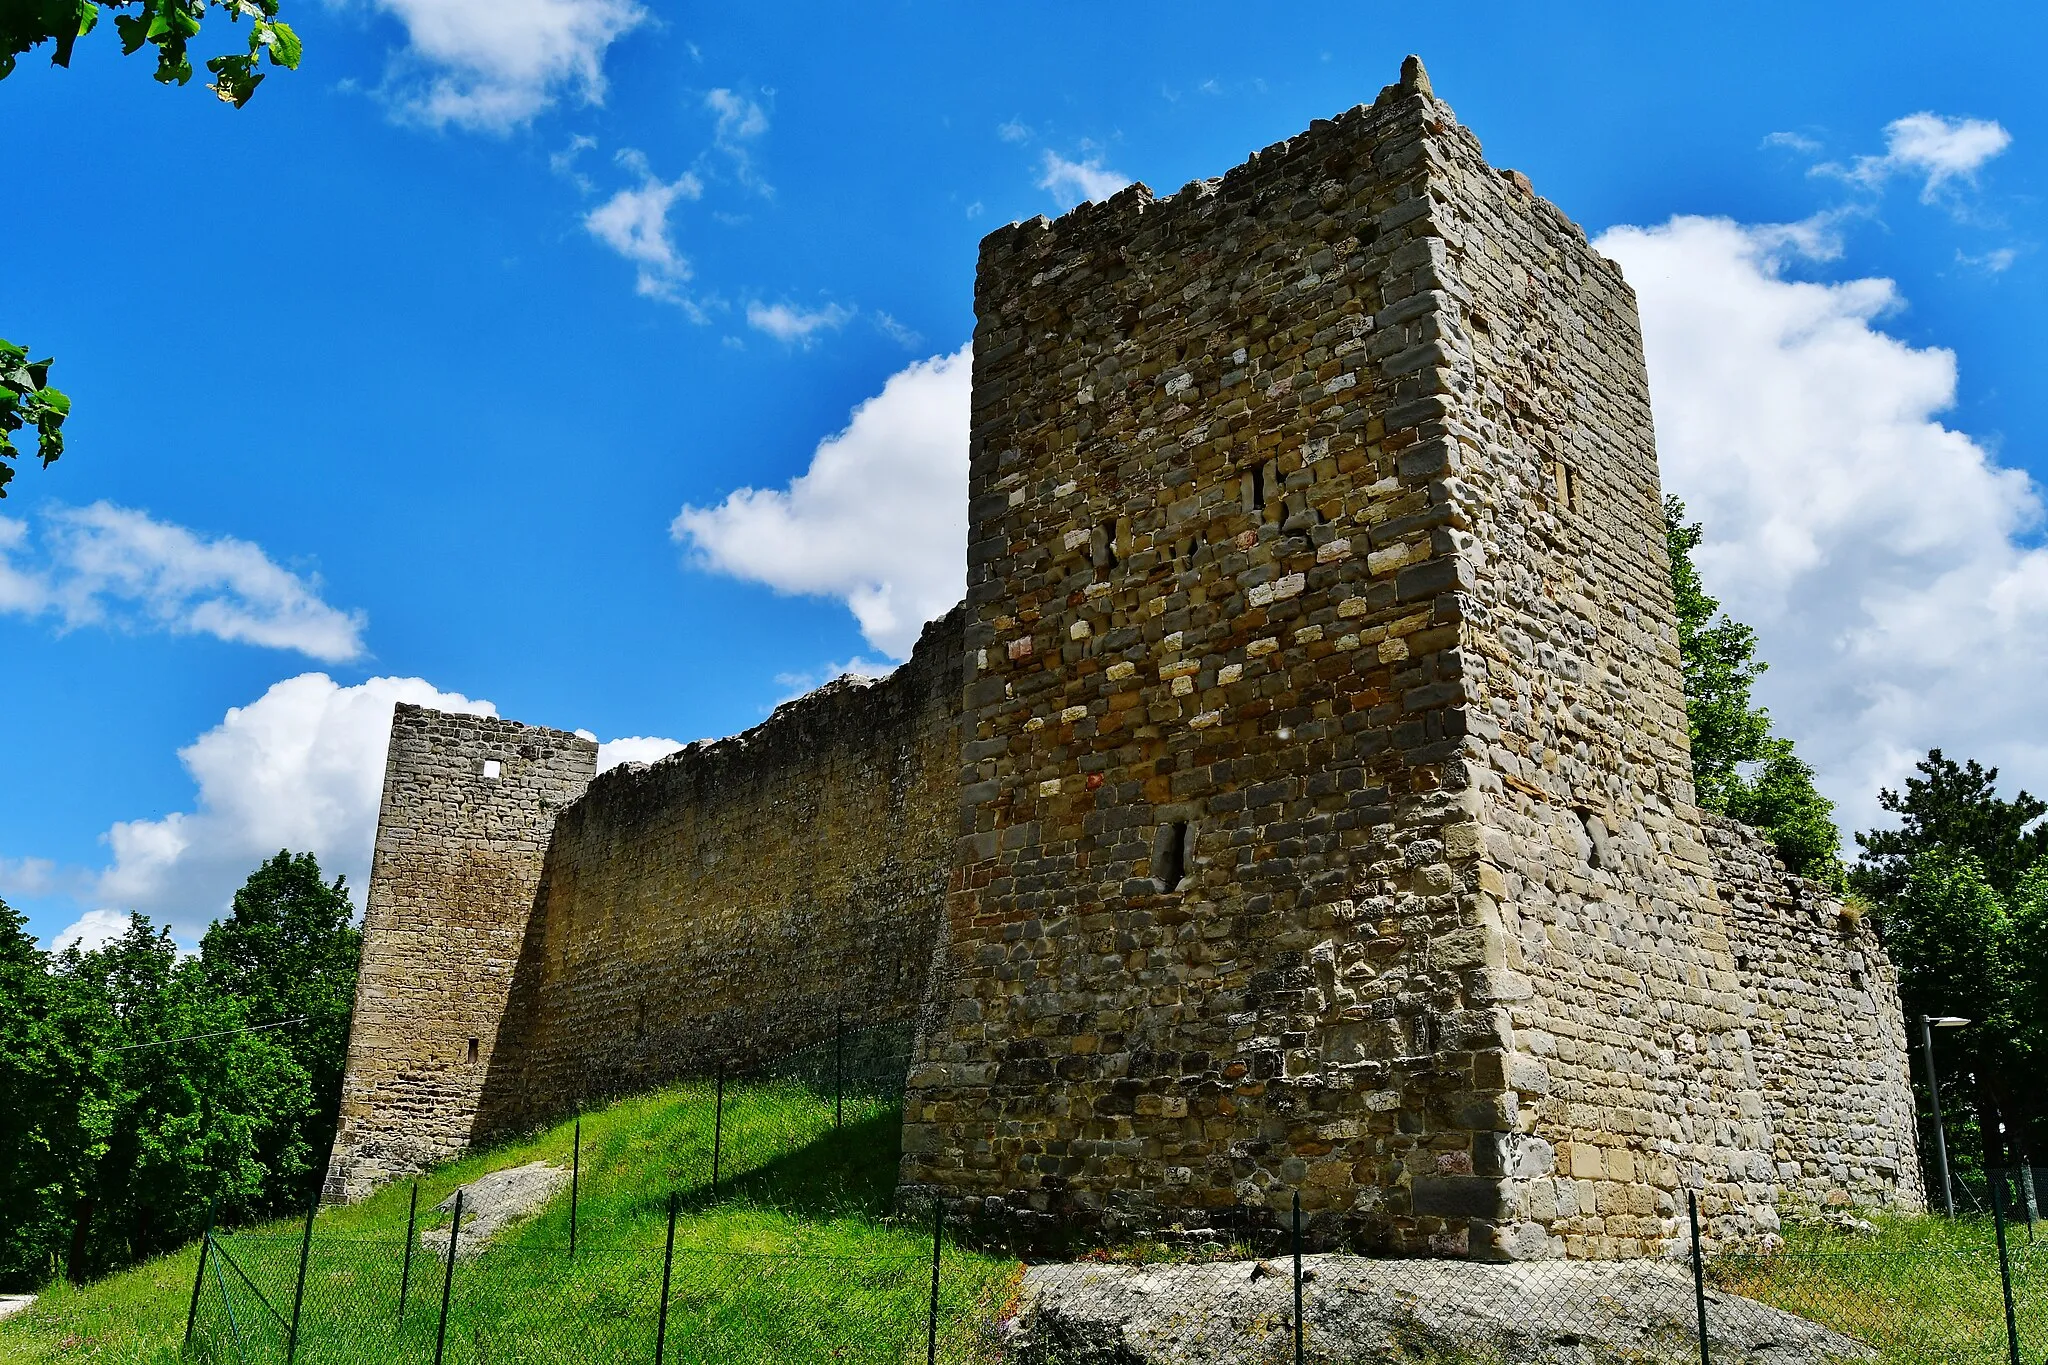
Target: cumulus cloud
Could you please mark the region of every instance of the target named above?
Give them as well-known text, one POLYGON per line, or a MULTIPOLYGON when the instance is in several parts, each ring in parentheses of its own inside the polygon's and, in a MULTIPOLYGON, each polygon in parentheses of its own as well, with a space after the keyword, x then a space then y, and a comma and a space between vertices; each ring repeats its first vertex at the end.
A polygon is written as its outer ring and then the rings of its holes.
POLYGON ((208 635, 226 641, 292 650, 326 662, 347 662, 364 655, 362 612, 338 610, 320 599, 318 580, 297 575, 275 563, 258 545, 230 537, 209 538, 139 511, 102 502, 83 508, 59 508, 44 514, 40 537, 31 537, 26 523, 0 517, 0 612, 54 617, 67 629, 93 625, 208 635))
POLYGON ((1036 184, 1070 206, 1082 200, 1099 201, 1106 199, 1132 183, 1130 178, 1117 171, 1103 167, 1099 155, 1080 162, 1067 159, 1048 149, 1043 153, 1042 172, 1036 184))
POLYGON ((359 895, 368 875, 393 705, 401 701, 459 713, 495 715, 493 704, 438 689, 420 678, 378 677, 347 687, 316 671, 280 681, 250 705, 229 709, 223 720, 177 754, 198 788, 193 808, 156 818, 117 822, 104 837, 113 857, 92 888, 91 898, 101 907, 150 913, 190 938, 225 907, 250 870, 281 849, 315 853, 327 875, 346 874, 359 895))
POLYGON ((75 945, 83 952, 90 952, 123 935, 129 928, 132 917, 129 912, 104 909, 96 909, 87 912, 56 935, 48 947, 52 953, 61 953, 75 945))
MULTIPOLYGON (((597 769, 602 772, 625 763, 652 764, 686 746, 670 738, 638 736, 631 736, 600 743, 597 769)), ((579 732, 593 738, 588 732, 579 732)))
POLYGON ((1896 787, 1929 746, 2001 766, 2009 783, 2048 789, 2048 733, 2028 681, 2048 674, 2048 552, 2029 539, 2042 517, 2041 493, 2024 472, 2000 466, 1983 445, 1939 420, 1956 401, 1956 357, 1946 349, 1914 347, 1884 332, 1880 321, 1903 304, 1891 280, 1866 278, 1819 284, 1790 277, 1800 236, 1720 219, 1680 217, 1656 228, 1616 227, 1595 244, 1621 263, 1640 297, 1664 483, 1707 528, 1697 559, 1709 589, 1759 632, 1761 655, 1773 664, 1758 693, 1815 767, 1847 830, 1889 823, 1874 803, 1879 784, 1896 787))
POLYGON ((409 44, 394 59, 383 90, 399 117, 427 125, 504 133, 526 124, 566 92, 588 104, 601 103, 605 90, 603 61, 609 45, 647 20, 648 12, 633 0, 371 0, 376 8, 396 18, 405 28, 409 44))
POLYGON ((854 308, 834 303, 808 310, 786 303, 766 304, 755 302, 748 305, 746 315, 750 326, 786 343, 809 346, 820 331, 836 330, 854 317, 856 312, 854 308))
POLYGON ((637 267, 636 290, 641 295, 678 303, 693 313, 697 311, 679 288, 691 278, 690 264, 676 249, 669 223, 669 211, 677 199, 695 200, 702 195, 702 182, 689 171, 668 183, 654 175, 644 155, 632 149, 620 151, 617 161, 640 176, 640 185, 623 189, 584 216, 586 230, 637 267))
POLYGON ((670 530, 701 567, 769 585, 782 592, 837 597, 847 602, 869 644, 898 660, 908 656, 924 623, 949 609, 964 592, 969 397, 971 348, 913 364, 889 378, 880 394, 856 407, 846 428, 818 444, 809 469, 783 489, 740 488, 715 507, 684 506, 670 530))
POLYGON ((1924 111, 1896 119, 1885 128, 1886 148, 1884 154, 1859 156, 1849 164, 1824 163, 1813 168, 1816 174, 1833 175, 1870 189, 1880 188, 1895 175, 1910 175, 1922 179, 1921 202, 1937 203, 1944 189, 1956 182, 1973 183, 1977 171, 2009 146, 2013 138, 1997 121, 1945 116, 1924 111))

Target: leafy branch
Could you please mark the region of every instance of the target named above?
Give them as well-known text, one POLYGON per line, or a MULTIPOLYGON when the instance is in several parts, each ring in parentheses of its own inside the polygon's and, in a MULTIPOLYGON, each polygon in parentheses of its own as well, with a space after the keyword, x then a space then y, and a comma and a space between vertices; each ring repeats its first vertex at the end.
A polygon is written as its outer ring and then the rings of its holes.
POLYGON ((12 462, 22 454, 13 439, 15 433, 29 428, 34 432, 35 453, 45 468, 60 457, 63 449, 62 426, 70 410, 70 398, 48 384, 49 359, 30 361, 27 349, 0 338, 0 498, 6 497, 6 488, 16 472, 12 462))
POLYGON ((206 60, 205 67, 215 77, 209 86, 221 100, 239 108, 247 102, 264 78, 263 63, 295 70, 302 56, 302 43, 290 26, 278 20, 279 0, 12 0, 0 5, 0 80, 13 72, 19 56, 47 42, 53 43, 52 64, 68 68, 76 41, 96 28, 102 7, 112 11, 124 54, 131 55, 150 45, 157 53, 156 81, 167 84, 187 85, 195 73, 187 44, 199 35, 209 8, 222 8, 234 24, 247 17, 251 24, 246 52, 225 54, 206 60))

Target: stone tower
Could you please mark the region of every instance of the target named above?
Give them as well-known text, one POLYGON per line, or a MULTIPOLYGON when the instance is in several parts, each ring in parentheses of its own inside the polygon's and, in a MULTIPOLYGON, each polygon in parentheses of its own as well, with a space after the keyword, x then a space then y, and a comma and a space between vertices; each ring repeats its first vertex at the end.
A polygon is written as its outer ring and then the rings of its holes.
POLYGON ((459 1154, 470 1141, 558 810, 581 796, 596 773, 597 744, 576 735, 492 718, 446 714, 400 703, 395 710, 364 922, 364 940, 336 1139, 324 1191, 329 1200, 357 1200, 385 1181, 459 1154))
POLYGON ((1297 1188, 1320 1237, 1362 1238, 1391 1250, 1501 1257, 1641 1254, 1672 1233, 1686 1187, 1702 1191, 1714 1230, 1728 1236, 1774 1227, 1772 1141, 1722 905, 1694 797, 1651 419, 1635 300, 1617 268, 1519 174, 1491 168, 1412 58, 1379 98, 1162 201, 1140 185, 1063 217, 1002 228, 983 241, 976 290, 965 720, 950 950, 906 1105, 904 1180, 1011 1216, 1192 1229, 1268 1222, 1297 1188))

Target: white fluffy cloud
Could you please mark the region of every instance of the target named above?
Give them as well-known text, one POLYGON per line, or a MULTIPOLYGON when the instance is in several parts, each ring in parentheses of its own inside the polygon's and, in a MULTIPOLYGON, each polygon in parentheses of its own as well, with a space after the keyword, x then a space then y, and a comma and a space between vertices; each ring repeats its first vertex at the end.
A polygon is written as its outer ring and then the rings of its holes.
POLYGON ((1066 204, 1071 205, 1081 200, 1103 201, 1134 182, 1118 171, 1104 167, 1099 156, 1078 162, 1065 158, 1050 150, 1043 152, 1042 172, 1037 184, 1039 188, 1049 191, 1066 204))
POLYGON ((222 910, 250 870, 281 849, 315 853, 327 875, 346 874, 359 897, 368 874, 393 706, 401 701, 453 712, 494 716, 493 704, 442 691, 419 678, 376 677, 354 686, 340 686, 323 673, 308 673, 279 682, 249 705, 230 709, 221 722, 178 753, 198 788, 194 808, 153 819, 118 822, 104 836, 113 856, 91 892, 99 907, 147 912, 192 937, 222 910))
POLYGON ((2048 736, 2032 681, 2048 674, 2048 552, 2027 539, 2042 517, 2040 492, 2024 472, 1999 466, 1982 445, 1938 420, 1955 403, 1956 359, 1948 350, 1908 346, 1877 325, 1902 300, 1888 279, 1811 283, 1787 277, 1805 234, 1682 216, 1656 228, 1616 227, 1595 244, 1621 263, 1640 297, 1664 483, 1707 528, 1698 561, 1709 590, 1758 631, 1761 655, 1773 664, 1758 690, 1838 803, 1845 830, 1887 823, 1874 803, 1879 784, 1896 786, 1929 746, 2001 766, 2005 782, 2048 788, 2048 736))
POLYGON ((88 912, 56 935, 48 946, 50 952, 61 953, 74 945, 84 952, 91 952, 128 931, 132 917, 130 912, 98 909, 88 912))
POLYGON ((585 215, 584 224, 589 232, 637 267, 636 289, 641 295, 689 305, 678 290, 691 276, 689 262, 676 250, 667 217, 676 199, 695 200, 701 196, 703 186, 697 176, 687 171, 670 183, 655 177, 643 155, 629 148, 618 155, 619 162, 640 175, 641 185, 621 190, 585 215))
MULTIPOLYGON (((421 678, 378 677, 347 687, 316 671, 280 681, 178 752, 197 789, 190 809, 155 818, 118 822, 103 837, 112 857, 102 870, 62 867, 41 858, 0 858, 0 892, 31 896, 65 895, 89 909, 51 941, 59 949, 74 940, 89 948, 124 931, 131 912, 146 913, 190 943, 224 910, 250 871, 281 849, 316 854, 326 875, 346 875, 360 910, 373 850, 393 706, 405 702, 463 714, 496 715, 493 703, 441 690, 421 678)), ((600 744, 600 770, 627 761, 652 762, 684 746, 665 738, 627 737, 600 744)))
POLYGON ((337 610, 321 599, 317 580, 299 576, 276 564, 258 545, 230 537, 206 538, 184 527, 157 520, 143 512, 102 502, 83 508, 60 508, 45 514, 39 536, 31 537, 27 523, 0 517, 0 612, 57 618, 66 629, 92 625, 209 635, 222 640, 290 650, 327 662, 346 662, 364 655, 362 612, 337 610))
POLYGON ((808 310, 785 303, 767 304, 755 302, 748 305, 746 315, 750 326, 786 343, 808 346, 819 332, 838 329, 855 316, 856 309, 834 303, 808 310))
POLYGON ((371 0, 375 7, 397 18, 407 31, 409 45, 395 60, 384 91, 402 117, 435 127, 452 126, 503 133, 530 121, 566 91, 589 103, 601 102, 605 88, 603 61, 610 44, 648 19, 647 11, 632 0, 371 0))
POLYGON ((913 364, 889 378, 880 394, 857 407, 845 429, 819 443, 808 471, 782 489, 740 488, 715 507, 684 506, 670 529, 677 541, 691 547, 702 567, 760 582, 784 592, 838 597, 848 603, 869 643, 898 660, 908 656, 924 623, 948 610, 963 593, 965 570, 967 459, 971 348, 913 364))
MULTIPOLYGON (((601 743, 599 747, 598 770, 602 772, 625 763, 652 764, 685 747, 682 743, 669 738, 640 736, 629 736, 601 743)), ((588 732, 579 732, 593 738, 588 732)))
POLYGON ((1895 173, 1922 176, 1921 201, 1933 203, 1946 185, 1955 180, 1972 181, 1977 170, 2010 146, 2011 135, 1996 121, 1950 117, 1921 111, 1895 120, 1886 127, 1886 152, 1881 156, 1859 156, 1848 168, 1825 166, 1816 169, 1840 175, 1871 188, 1878 188, 1895 173))

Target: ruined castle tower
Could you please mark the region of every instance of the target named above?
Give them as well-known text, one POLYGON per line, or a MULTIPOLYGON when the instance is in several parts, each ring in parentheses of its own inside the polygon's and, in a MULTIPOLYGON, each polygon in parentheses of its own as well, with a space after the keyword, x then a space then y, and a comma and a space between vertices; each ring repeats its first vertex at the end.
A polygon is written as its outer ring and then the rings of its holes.
POLYGON ((487 717, 445 714, 401 703, 395 711, 364 923, 364 937, 336 1141, 325 1182, 325 1198, 359 1199, 381 1182, 461 1153, 475 1133, 478 1104, 494 1059, 516 961, 524 942, 557 812, 582 795, 596 773, 597 745, 581 736, 487 717))
MULTIPOLYGON (((1750 1033, 1759 997, 1743 979, 1694 794, 1651 418, 1635 300, 1618 269, 1520 175, 1491 168, 1412 58, 1381 97, 1162 201, 1140 184, 1058 220, 1013 224, 983 241, 976 293, 965 722, 948 971, 906 1102, 904 1180, 1021 1217, 1192 1229, 1268 1221, 1297 1188, 1317 1228, 1408 1251, 1508 1257, 1641 1254, 1669 1237, 1690 1187, 1726 1235, 1769 1229, 1785 1154, 1750 1033)), ((1910 1109, 1893 1052, 1865 1156, 1870 1185, 1912 1181, 1910 1109)))
POLYGON ((905 1192, 1017 1224, 1260 1234, 1300 1192, 1314 1241, 1469 1257, 1637 1256, 1669 1246, 1696 1191, 1713 1238, 1768 1234, 1780 1200, 1921 1205, 1896 975, 1868 927, 1776 863, 1756 833, 1696 809, 1637 306, 1618 269, 1520 175, 1491 168, 1412 59, 1381 97, 1161 201, 1145 188, 990 234, 977 271, 967 595, 887 681, 832 683, 745 734, 593 778, 595 746, 570 734, 401 707, 395 717, 330 1196, 353 1199, 384 1179, 611 1094, 752 1064, 845 1027, 921 1021, 903 1114, 905 1192))

